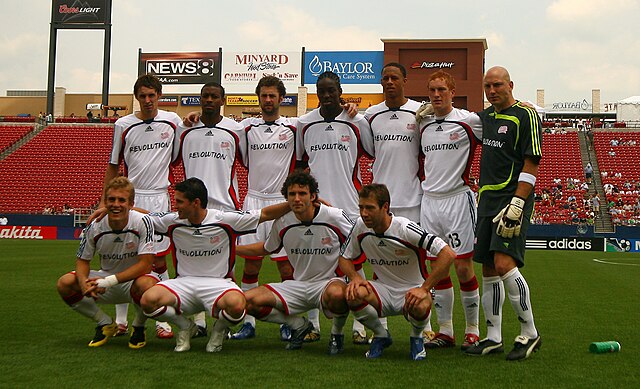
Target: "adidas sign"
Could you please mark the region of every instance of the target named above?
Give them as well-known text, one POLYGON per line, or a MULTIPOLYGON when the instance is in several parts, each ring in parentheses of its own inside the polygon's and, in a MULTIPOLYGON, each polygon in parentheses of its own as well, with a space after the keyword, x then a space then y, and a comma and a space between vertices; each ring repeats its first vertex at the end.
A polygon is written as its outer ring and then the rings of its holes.
POLYGON ((330 125, 326 127, 325 130, 326 131, 334 131, 334 130, 331 125, 330 125))
POLYGON ((214 136, 214 135, 210 129, 205 135, 206 136, 214 136))
POLYGON ((113 242, 115 243, 119 243, 123 242, 121 238, 119 236, 115 238, 113 242))
POLYGON ((266 133, 273 133, 273 132, 270 127, 266 127, 268 128, 263 132, 266 133))
POLYGON ((310 229, 309 229, 303 234, 306 236, 312 236, 314 235, 310 229))
POLYGON ((149 125, 145 130, 145 132, 152 132, 154 131, 152 127, 149 125))
POLYGON ((397 114, 395 113, 394 112, 390 118, 390 120, 395 120, 393 119, 397 120, 398 118, 397 114))

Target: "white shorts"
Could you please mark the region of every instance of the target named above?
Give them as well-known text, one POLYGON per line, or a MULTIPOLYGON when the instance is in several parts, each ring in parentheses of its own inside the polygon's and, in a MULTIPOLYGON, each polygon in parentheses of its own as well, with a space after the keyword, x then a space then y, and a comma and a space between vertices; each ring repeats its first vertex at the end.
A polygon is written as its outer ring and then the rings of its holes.
POLYGON ((203 311, 207 312, 213 317, 218 317, 217 307, 217 301, 226 293, 233 290, 242 293, 241 289, 231 280, 227 279, 208 277, 198 277, 186 276, 159 282, 157 285, 161 285, 170 291, 176 297, 177 303, 177 307, 176 311, 185 315, 191 315, 203 311))
MULTIPOLYGON (((112 304, 135 303, 131 295, 131 290, 134 280, 131 280, 126 282, 117 284, 106 289, 105 294, 99 294, 96 302, 100 304, 112 304)), ((104 278, 114 274, 103 270, 90 270, 89 274, 89 278, 93 278, 97 277, 104 278)), ((144 276, 150 276, 158 281, 159 279, 151 274, 148 274, 144 276)), ((72 274, 76 274, 73 270, 72 274)))
MULTIPOLYGON (((134 203, 135 207, 144 209, 151 212, 171 212, 170 203, 170 198, 168 192, 144 191, 136 189, 135 192, 135 198, 134 203)), ((170 241, 169 237, 157 234, 154 234, 154 247, 157 252, 157 256, 167 255, 170 251, 170 241)))
POLYGON ((440 237, 445 240, 456 253, 458 258, 471 258, 473 254, 475 238, 475 227, 477 218, 475 201, 471 190, 469 190, 447 197, 434 197, 423 194, 421 214, 421 227, 427 231, 440 237))
MULTIPOLYGON (((244 200, 243 210, 247 211, 252 210, 258 210, 270 205, 281 203, 284 201, 282 195, 264 197, 255 195, 248 192, 244 200)), ((273 223, 273 219, 259 224, 255 233, 246 235, 239 236, 238 241, 238 245, 245 245, 260 242, 265 242, 269 236, 273 223)), ((283 248, 276 253, 271 254, 271 259, 275 261, 281 261, 287 259, 286 251, 283 248)), ((249 257, 248 260, 252 260, 258 259, 257 257, 249 257)))
POLYGON ((289 280, 279 283, 272 283, 264 285, 269 289, 281 300, 284 307, 285 314, 292 315, 303 313, 315 308, 322 309, 325 314, 328 318, 332 318, 332 313, 322 307, 322 296, 327 286, 332 282, 338 281, 345 283, 344 278, 335 277, 328 280, 312 281, 305 281, 289 280))
POLYGON ((381 310, 377 312, 379 317, 385 317, 399 315, 403 315, 403 309, 405 302, 405 296, 408 290, 412 289, 414 287, 419 287, 420 285, 398 288, 392 287, 377 281, 369 281, 380 303, 381 310))
POLYGON ((389 211, 395 215, 393 216, 399 216, 404 217, 416 223, 420 224, 420 219, 421 205, 417 205, 412 207, 405 207, 399 208, 391 207, 389 211))

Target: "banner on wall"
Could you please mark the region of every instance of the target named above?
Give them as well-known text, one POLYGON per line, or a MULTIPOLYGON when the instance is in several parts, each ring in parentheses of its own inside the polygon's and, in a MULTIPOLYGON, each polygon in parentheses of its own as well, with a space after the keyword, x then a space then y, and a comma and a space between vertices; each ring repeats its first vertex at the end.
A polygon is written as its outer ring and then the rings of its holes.
POLYGON ((57 227, 47 226, 0 226, 0 239, 23 239, 46 240, 53 240, 57 239, 57 227))
POLYGON ((558 250, 596 251, 603 252, 605 249, 605 239, 603 238, 561 237, 537 237, 534 239, 529 237, 526 241, 526 249, 558 250))
POLYGON ((286 88, 290 92, 297 92, 297 88, 301 83, 301 56, 300 52, 225 52, 222 62, 222 83, 227 90, 242 93, 254 93, 258 82, 264 75, 272 75, 277 77, 282 80, 286 88))
POLYGON ((380 51, 307 51, 304 57, 304 85, 315 84, 319 75, 326 71, 331 71, 337 74, 341 79, 341 84, 380 84, 382 66, 383 68, 384 53, 380 51))
POLYGON ((606 245, 606 250, 604 251, 611 252, 640 252, 640 240, 634 239, 612 238, 607 238, 606 245))
POLYGON ((188 53, 140 53, 139 71, 139 75, 146 74, 152 74, 158 77, 163 84, 203 84, 214 81, 220 83, 218 69, 220 56, 218 52, 192 52, 188 53))
POLYGON ((74 0, 53 0, 53 16, 52 18, 54 23, 71 24, 76 24, 80 23, 85 24, 104 24, 107 20, 106 0, 86 0, 82 1, 74 0))

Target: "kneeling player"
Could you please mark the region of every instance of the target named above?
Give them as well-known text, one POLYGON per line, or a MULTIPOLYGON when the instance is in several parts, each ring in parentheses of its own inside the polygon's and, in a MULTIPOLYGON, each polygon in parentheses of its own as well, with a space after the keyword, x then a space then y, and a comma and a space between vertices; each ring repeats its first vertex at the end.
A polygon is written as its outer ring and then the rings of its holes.
POLYGON ((314 329, 313 323, 297 315, 313 309, 322 309, 326 316, 334 319, 329 346, 329 354, 334 355, 343 351, 344 338, 343 329, 349 311, 345 298, 346 285, 343 278, 337 277, 339 249, 352 227, 352 223, 341 209, 316 204, 318 185, 314 177, 307 173, 296 171, 285 180, 282 191, 290 206, 292 211, 274 221, 269 237, 266 242, 260 242, 245 246, 238 246, 238 255, 265 255, 279 251, 283 246, 294 270, 293 279, 265 285, 249 290, 246 294, 248 302, 248 313, 261 320, 289 325, 293 333, 285 349, 292 350, 300 349, 306 335, 314 329))
POLYGON ((97 322, 96 333, 89 347, 99 347, 106 343, 108 339, 116 334, 117 326, 113 319, 98 307, 96 303, 107 304, 134 303, 136 313, 133 323, 133 328, 128 347, 136 349, 146 346, 145 325, 146 318, 139 305, 141 295, 159 280, 148 274, 151 270, 154 259, 153 235, 154 231, 148 216, 132 210, 134 199, 134 187, 126 177, 116 177, 109 182, 105 188, 105 203, 107 211, 107 217, 93 223, 86 228, 78 251, 75 271, 64 275, 57 282, 58 293, 73 310, 97 322), (100 270, 90 270, 90 262, 97 252, 100 259, 100 270))
POLYGON ((391 336, 380 323, 379 318, 402 314, 411 324, 410 346, 411 358, 416 361, 427 358, 422 336, 432 304, 430 289, 447 276, 456 253, 441 239, 425 231, 412 221, 402 217, 396 217, 389 213, 390 196, 387 187, 381 184, 371 184, 362 188, 359 194, 360 217, 354 227, 340 257, 340 268, 351 279, 346 291, 347 301, 355 317, 375 333, 369 350, 366 354, 367 358, 377 358, 381 356, 384 349, 392 344, 391 336), (352 261, 360 257, 364 253, 378 278, 373 281, 364 280, 356 271, 352 261), (432 274, 428 276, 425 263, 427 251, 436 258, 432 264, 432 274))
POLYGON ((180 327, 175 352, 182 352, 190 349, 190 340, 197 330, 195 323, 185 317, 203 311, 218 319, 214 325, 210 339, 206 347, 206 352, 219 352, 222 348, 222 342, 230 326, 237 324, 245 317, 246 300, 243 293, 233 281, 232 274, 235 258, 235 242, 238 235, 254 232, 259 223, 277 218, 288 212, 289 207, 287 203, 265 207, 261 211, 239 212, 228 212, 206 208, 208 200, 207 190, 203 182, 196 178, 190 178, 176 185, 175 199, 177 212, 164 214, 150 214, 151 219, 158 232, 169 235, 174 247, 173 254, 176 266, 176 278, 160 282, 145 293, 141 301, 146 316, 168 321, 180 327))

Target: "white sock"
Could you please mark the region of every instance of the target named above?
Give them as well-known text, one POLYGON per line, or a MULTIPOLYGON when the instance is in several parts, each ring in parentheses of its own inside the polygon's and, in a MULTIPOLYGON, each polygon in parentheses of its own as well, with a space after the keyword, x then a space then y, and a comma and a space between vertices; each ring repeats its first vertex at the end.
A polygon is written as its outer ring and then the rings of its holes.
POLYGON ((273 308, 270 312, 269 314, 259 320, 263 321, 280 324, 284 324, 286 322, 284 313, 281 311, 275 308, 273 308))
POLYGON ((331 334, 338 335, 343 333, 344 326, 347 320, 348 316, 348 314, 344 314, 346 315, 334 315, 332 322, 331 334))
POLYGON ((356 311, 353 311, 354 317, 368 328, 373 331, 375 337, 387 337, 387 331, 382 325, 379 319, 378 314, 375 308, 368 304, 365 307, 356 311))
POLYGON ((454 336, 454 332, 452 320, 454 299, 454 293, 453 286, 443 289, 435 289, 435 297, 433 303, 437 316, 437 320, 439 327, 439 332, 452 337, 454 336))
POLYGON ((308 311, 308 317, 309 321, 313 324, 314 328, 318 331, 320 331, 319 311, 319 309, 313 309, 308 311))
POLYGON ((79 301, 69 306, 72 308, 72 309, 80 314, 93 320, 99 325, 104 325, 111 324, 113 321, 110 316, 100 309, 93 298, 84 297, 79 301))
POLYGON ((128 310, 129 304, 123 303, 125 304, 116 304, 115 306, 115 310, 116 316, 115 320, 117 324, 122 324, 127 325, 128 323, 128 310))
POLYGON ((302 328, 304 326, 305 320, 301 317, 293 315, 286 315, 285 317, 285 321, 289 326, 292 330, 298 330, 302 328))
POLYGON ((132 324, 135 327, 144 327, 147 319, 147 317, 142 310, 142 309, 139 305, 135 304, 131 305, 134 307, 135 315, 132 324))
POLYGON ((461 287, 460 295, 466 322, 465 334, 472 334, 479 335, 479 309, 480 301, 478 284, 475 275, 471 280, 465 283, 461 283, 460 287, 461 287))
POLYGON ((418 320, 411 316, 412 315, 407 315, 407 318, 411 325, 410 337, 414 337, 421 338, 423 337, 423 332, 427 322, 427 319, 422 320, 418 320))
MULTIPOLYGON (((144 314, 157 320, 158 319, 172 323, 178 326, 182 330, 187 330, 190 326, 192 322, 181 314, 177 313, 174 307, 170 306, 163 306, 153 312, 149 313, 145 312, 144 314)), ((160 322, 155 323, 158 325, 160 322)))
POLYGON ((202 312, 197 313, 192 316, 194 321, 196 325, 206 328, 206 316, 204 311, 200 311, 202 312))
POLYGON ((521 335, 531 338, 536 338, 538 333, 534 323, 533 313, 531 308, 530 297, 530 291, 527 283, 517 267, 516 267, 502 277, 504 284, 508 291, 509 299, 513 308, 516 313, 521 324, 521 335))
MULTIPOLYGON (((241 283, 241 288, 243 292, 246 292, 251 289, 259 286, 258 282, 252 283, 245 283, 243 280, 241 283)), ((245 317, 244 322, 251 324, 255 329, 256 323, 256 318, 252 316, 247 314, 245 317)))
POLYGON ((388 322, 387 317, 383 317, 379 318, 379 319, 384 328, 388 330, 388 322))
POLYGON ((502 308, 505 298, 505 292, 503 283, 498 275, 491 277, 483 277, 483 284, 482 303, 483 309, 487 323, 487 338, 496 342, 501 342, 502 340, 501 326, 502 320, 502 308))

